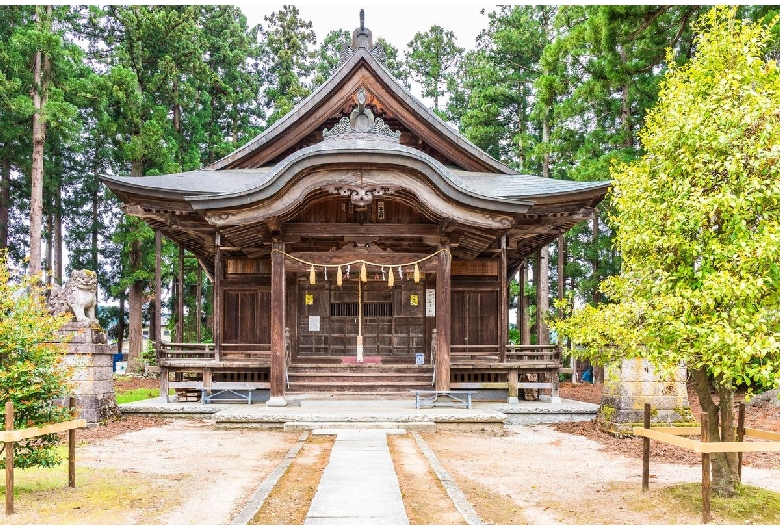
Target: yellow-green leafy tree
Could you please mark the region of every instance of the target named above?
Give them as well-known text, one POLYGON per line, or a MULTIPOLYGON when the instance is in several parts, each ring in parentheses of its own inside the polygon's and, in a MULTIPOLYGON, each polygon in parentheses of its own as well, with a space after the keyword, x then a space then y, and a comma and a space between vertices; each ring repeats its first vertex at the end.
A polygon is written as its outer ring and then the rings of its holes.
MULTIPOLYGON (((558 332, 582 346, 590 357, 602 362, 640 356, 663 368, 683 363, 689 370, 704 411, 708 414, 711 440, 734 441, 734 390, 739 384, 758 389, 780 385, 780 71, 777 63, 764 55, 771 28, 736 19, 734 8, 717 7, 698 23, 694 58, 680 67, 669 57, 670 68, 661 85, 658 105, 649 114, 641 137, 645 153, 639 160, 613 168, 614 223, 617 228, 616 245, 623 259, 621 274, 602 283, 603 290, 614 303, 595 308, 588 306, 555 325, 558 332), (719 398, 715 403, 708 383, 712 382, 719 398)), ((713 491, 722 496, 734 495, 738 482, 736 454, 712 454, 713 491)))
MULTIPOLYGON (((54 399, 64 397, 69 391, 69 372, 64 364, 60 343, 51 341, 68 317, 53 317, 48 313, 41 287, 33 276, 23 276, 19 282, 12 281, 8 267, 6 254, 3 250, 0 254, 0 403, 5 411, 4 403, 11 401, 15 407, 14 428, 18 429, 55 423, 71 419, 68 409, 57 404, 54 399)), ((24 440, 14 444, 14 465, 22 469, 35 466, 48 467, 55 465, 61 460, 55 449, 59 442, 57 435, 53 434, 24 440)))

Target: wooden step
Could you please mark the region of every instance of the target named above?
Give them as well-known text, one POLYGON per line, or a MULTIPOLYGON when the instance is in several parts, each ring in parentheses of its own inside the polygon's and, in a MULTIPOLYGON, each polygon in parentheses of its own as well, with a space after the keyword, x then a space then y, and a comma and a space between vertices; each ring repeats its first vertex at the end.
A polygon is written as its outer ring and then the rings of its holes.
POLYGON ((291 381, 288 388, 289 392, 340 392, 344 393, 355 392, 359 392, 380 393, 384 391, 394 391, 392 392, 419 390, 430 390, 432 386, 431 382, 398 381, 296 381, 291 381))

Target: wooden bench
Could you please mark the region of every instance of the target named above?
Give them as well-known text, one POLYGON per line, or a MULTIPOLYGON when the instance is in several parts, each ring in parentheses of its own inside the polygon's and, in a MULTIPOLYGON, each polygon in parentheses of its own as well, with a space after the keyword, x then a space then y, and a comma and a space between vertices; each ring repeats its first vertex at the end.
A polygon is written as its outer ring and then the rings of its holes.
POLYGON ((426 390, 415 391, 415 403, 416 409, 420 409, 424 404, 433 407, 437 406, 438 397, 447 397, 451 400, 448 404, 448 406, 456 407, 458 403, 466 406, 464 408, 471 409, 472 402, 471 395, 475 392, 469 391, 450 390, 446 391, 426 390), (465 395, 465 401, 463 398, 465 395))

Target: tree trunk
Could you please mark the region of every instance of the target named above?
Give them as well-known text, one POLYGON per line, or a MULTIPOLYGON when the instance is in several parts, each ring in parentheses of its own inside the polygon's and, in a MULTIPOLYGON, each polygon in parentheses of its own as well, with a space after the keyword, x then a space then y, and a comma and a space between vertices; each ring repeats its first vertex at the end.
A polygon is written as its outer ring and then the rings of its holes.
MULTIPOLYGON (((43 109, 46 103, 47 85, 49 76, 50 64, 49 58, 39 49, 34 56, 32 97, 33 101, 32 134, 32 142, 33 146, 31 174, 30 231, 30 259, 28 273, 33 276, 41 273, 41 241, 43 207, 43 175, 44 149, 46 130, 46 126, 43 114, 43 109)), ((51 6, 46 6, 46 20, 41 20, 41 10, 36 7, 36 18, 38 29, 42 30, 50 24, 51 16, 51 6)))
POLYGON ((54 200, 53 236, 52 271, 53 283, 62 284, 63 268, 63 251, 62 228, 62 196, 61 184, 58 183, 57 189, 54 200))
POLYGON ((99 260, 98 251, 100 219, 99 209, 100 207, 100 194, 99 196, 100 184, 98 178, 98 169, 95 167, 94 176, 94 180, 92 194, 92 209, 91 232, 91 262, 95 272, 98 272, 99 266, 98 262, 99 260))
MULTIPOLYGON (((625 137, 623 143, 623 147, 630 148, 633 146, 633 135, 631 121, 629 97, 629 88, 628 81, 622 85, 621 89, 622 93, 621 98, 622 107, 621 112, 621 119, 625 137)), ((620 50, 621 61, 624 66, 627 62, 627 58, 625 48, 621 45, 620 50)))
POLYGON ((117 327, 117 352, 121 353, 123 351, 123 347, 125 327, 125 319, 124 315, 125 309, 125 297, 124 292, 119 298, 119 317, 117 327))
MULTIPOLYGON (((734 390, 723 385, 715 384, 719 395, 719 403, 717 404, 713 401, 706 369, 691 369, 690 371, 703 413, 708 414, 709 424, 709 441, 735 441, 733 401, 734 395, 734 390)), ((740 483, 736 453, 711 453, 712 491, 719 497, 732 497, 736 495, 736 485, 740 483)))
MULTIPOLYGON (((143 281, 137 280, 130 284, 128 291, 128 301, 129 317, 128 336, 129 346, 127 371, 139 373, 143 370, 143 363, 141 358, 142 346, 142 317, 143 289, 144 285, 143 281)), ((131 271, 138 271, 141 265, 141 241, 136 240, 131 243, 130 260, 129 259, 131 271)))
POLYGON ((11 167, 9 158, 4 158, 0 167, 0 248, 8 248, 8 230, 9 214, 11 167))

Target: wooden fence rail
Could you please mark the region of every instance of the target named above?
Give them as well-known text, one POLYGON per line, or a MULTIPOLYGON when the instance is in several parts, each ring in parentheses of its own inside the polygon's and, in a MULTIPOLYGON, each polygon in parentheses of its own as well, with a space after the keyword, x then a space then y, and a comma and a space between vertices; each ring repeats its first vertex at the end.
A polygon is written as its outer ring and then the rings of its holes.
POLYGON ((742 474, 742 452, 780 452, 780 433, 749 428, 745 428, 745 403, 739 403, 738 423, 735 442, 710 442, 708 438, 709 434, 709 418, 705 412, 701 417, 701 427, 650 427, 651 405, 646 403, 644 407, 644 427, 633 427, 633 435, 643 436, 643 460, 642 491, 649 491, 649 464, 651 439, 693 451, 702 454, 702 524, 710 522, 711 469, 710 454, 715 453, 738 453, 738 471, 740 479, 742 474), (768 441, 754 442, 744 442, 744 435, 768 441), (701 435, 700 441, 683 437, 701 435))
MULTIPOLYGON (((22 440, 44 435, 68 431, 68 445, 69 449, 68 456, 69 465, 68 476, 68 487, 75 487, 75 429, 86 427, 86 419, 75 419, 63 422, 37 427, 14 430, 14 408, 13 403, 8 401, 5 407, 5 429, 2 433, 5 455, 5 469, 6 473, 5 484, 6 493, 5 498, 5 512, 7 516, 14 513, 13 497, 14 477, 14 443, 22 440)), ((68 401, 72 417, 75 411, 75 397, 71 396, 68 401)))

